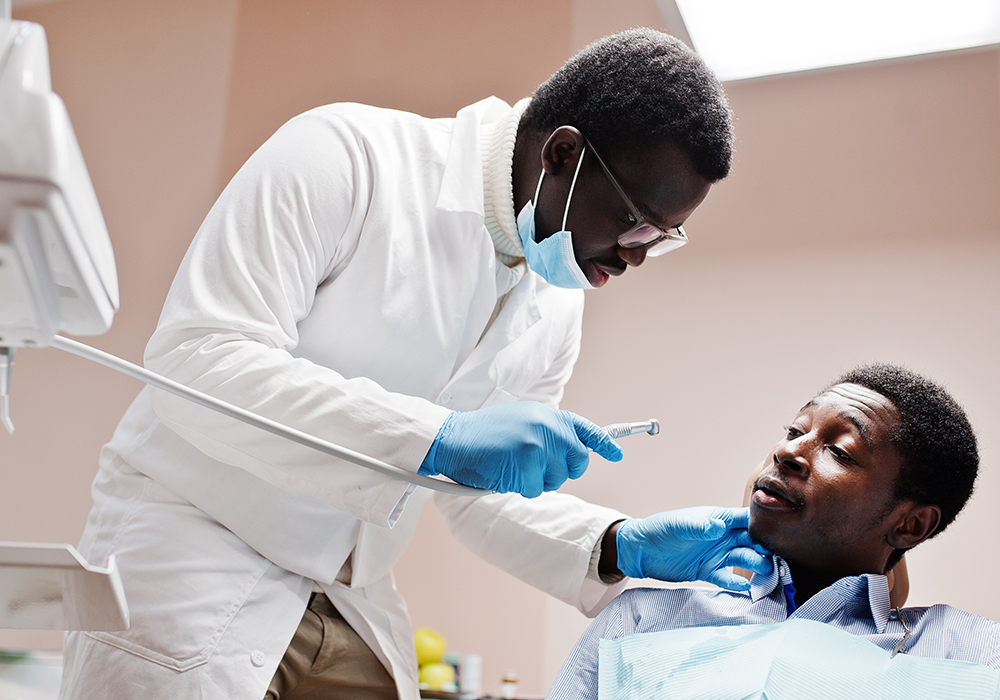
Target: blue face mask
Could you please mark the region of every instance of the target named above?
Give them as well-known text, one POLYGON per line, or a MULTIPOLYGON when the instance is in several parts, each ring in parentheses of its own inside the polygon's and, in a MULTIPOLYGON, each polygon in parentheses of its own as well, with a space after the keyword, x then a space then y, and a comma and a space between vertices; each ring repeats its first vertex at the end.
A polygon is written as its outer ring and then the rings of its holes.
POLYGON ((541 172, 533 201, 527 202, 517 216, 518 233, 524 249, 525 258, 529 267, 551 284, 565 288, 594 289, 576 262, 570 231, 566 230, 566 221, 573 191, 586 148, 580 156, 567 199, 561 230, 552 234, 540 242, 535 242, 535 208, 545 171, 541 172))

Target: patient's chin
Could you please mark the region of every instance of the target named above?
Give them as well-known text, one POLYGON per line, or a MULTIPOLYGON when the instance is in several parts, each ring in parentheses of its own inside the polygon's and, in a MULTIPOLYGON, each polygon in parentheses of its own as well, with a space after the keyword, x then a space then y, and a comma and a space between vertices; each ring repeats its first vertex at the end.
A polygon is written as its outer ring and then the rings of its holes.
POLYGON ((763 547, 773 554, 782 555, 780 551, 781 547, 779 542, 771 533, 766 531, 757 523, 751 517, 748 528, 748 533, 752 542, 763 547))

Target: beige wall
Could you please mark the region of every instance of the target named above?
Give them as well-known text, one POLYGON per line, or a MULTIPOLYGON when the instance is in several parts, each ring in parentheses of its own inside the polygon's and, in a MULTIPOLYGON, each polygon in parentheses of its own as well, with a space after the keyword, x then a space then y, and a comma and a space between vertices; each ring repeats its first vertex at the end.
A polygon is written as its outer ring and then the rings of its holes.
MULTIPOLYGON (((746 472, 766 454, 797 406, 854 362, 878 359, 906 363, 945 381, 966 405, 980 433, 984 470, 974 502, 947 534, 912 553, 913 604, 946 601, 1000 621, 1000 609, 987 588, 957 573, 972 562, 990 578, 997 567, 972 544, 992 535, 991 507, 1000 497, 997 473, 1000 376, 994 361, 1000 336, 1000 51, 990 49, 735 83, 727 87, 737 119, 737 166, 688 223, 691 245, 588 295, 584 350, 563 405, 601 422, 659 417, 662 436, 628 438, 624 463, 610 465, 597 458, 586 476, 566 490, 636 515, 697 503, 736 504, 746 472)), ((48 31, 54 87, 67 103, 105 214, 118 259, 123 305, 113 330, 92 344, 138 361, 172 275, 200 220, 236 167, 285 119, 316 104, 349 99, 441 116, 490 93, 512 101, 528 93, 574 50, 600 35, 637 24, 660 24, 652 0, 477 3, 455 0, 323 2, 66 0, 15 8, 15 17, 41 22, 48 31)), ((46 349, 18 353, 11 400, 17 434, 0 434, 0 524, 4 539, 76 542, 83 527, 98 451, 138 388, 133 381, 46 349)), ((457 651, 484 653, 486 691, 496 691, 501 673, 516 669, 525 692, 542 692, 586 620, 569 608, 490 568, 458 548, 429 507, 416 540, 396 570, 416 624, 437 627, 457 651)), ((53 645, 58 638, 6 632, 0 643, 53 645)))

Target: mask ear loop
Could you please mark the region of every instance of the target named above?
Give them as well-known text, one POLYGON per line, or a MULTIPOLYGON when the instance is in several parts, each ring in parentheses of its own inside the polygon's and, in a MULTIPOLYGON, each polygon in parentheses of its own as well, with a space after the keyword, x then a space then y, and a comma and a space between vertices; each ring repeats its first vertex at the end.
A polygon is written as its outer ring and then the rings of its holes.
MULTIPOLYGON (((584 146, 576 168, 569 192, 562 222, 561 228, 565 231, 565 226, 568 215, 568 211, 574 189, 582 164, 586 151, 586 146, 584 146)), ((537 207, 537 203, 543 178, 546 173, 543 165, 537 184, 532 203, 533 207, 537 207)))
POLYGON ((568 195, 563 218, 560 230, 566 230, 566 223, 570 204, 577 180, 584 158, 586 151, 586 145, 584 145, 580 155, 568 195))
POLYGON ((536 187, 536 189, 532 203, 533 208, 537 208, 537 200, 539 195, 542 182, 545 174, 544 166, 543 164, 540 174, 536 187))

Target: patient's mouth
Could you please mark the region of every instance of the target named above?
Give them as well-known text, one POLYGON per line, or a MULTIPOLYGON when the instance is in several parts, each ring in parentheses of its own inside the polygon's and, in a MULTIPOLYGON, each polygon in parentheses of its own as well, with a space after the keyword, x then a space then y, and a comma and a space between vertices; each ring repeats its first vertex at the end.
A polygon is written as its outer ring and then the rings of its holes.
POLYGON ((800 510, 804 505, 802 499, 791 495, 777 480, 762 478, 756 482, 752 498, 753 503, 761 507, 772 510, 800 510))

